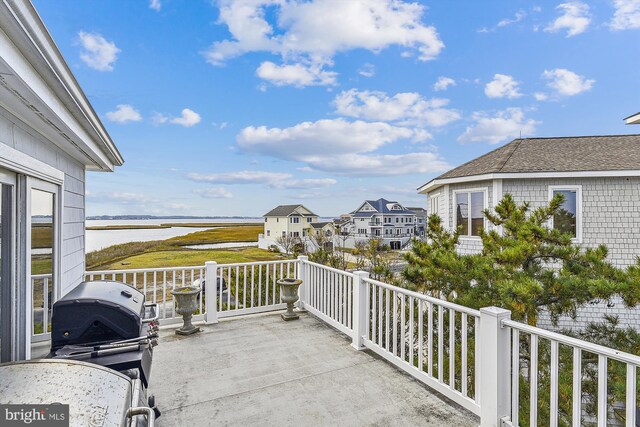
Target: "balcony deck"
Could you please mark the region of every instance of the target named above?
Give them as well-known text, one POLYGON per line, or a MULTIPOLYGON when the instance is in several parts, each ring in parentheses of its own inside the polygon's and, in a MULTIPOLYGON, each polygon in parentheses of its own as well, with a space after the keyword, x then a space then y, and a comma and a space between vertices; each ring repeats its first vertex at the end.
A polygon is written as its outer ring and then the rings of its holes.
POLYGON ((356 351, 347 337, 309 314, 302 314, 299 321, 283 322, 277 313, 224 320, 215 325, 203 326, 201 333, 188 337, 176 336, 171 329, 162 330, 160 344, 155 350, 150 392, 155 394, 162 416, 157 421, 158 426, 199 425, 379 425, 478 426, 479 418, 403 373, 369 351, 356 351))

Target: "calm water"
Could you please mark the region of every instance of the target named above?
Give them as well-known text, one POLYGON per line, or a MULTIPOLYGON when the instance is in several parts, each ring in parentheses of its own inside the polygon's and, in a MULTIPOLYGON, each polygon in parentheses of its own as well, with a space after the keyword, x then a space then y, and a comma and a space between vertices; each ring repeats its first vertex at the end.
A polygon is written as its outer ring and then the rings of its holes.
MULTIPOLYGON (((208 229, 212 227, 170 227, 172 228, 152 229, 112 230, 86 230, 86 253, 117 244, 140 241, 162 240, 208 229)), ((240 223, 255 222, 262 225, 262 219, 232 219, 225 218, 221 219, 185 219, 181 220, 175 219, 133 220, 86 220, 86 227, 96 226, 121 225, 160 225, 164 223, 240 223)))

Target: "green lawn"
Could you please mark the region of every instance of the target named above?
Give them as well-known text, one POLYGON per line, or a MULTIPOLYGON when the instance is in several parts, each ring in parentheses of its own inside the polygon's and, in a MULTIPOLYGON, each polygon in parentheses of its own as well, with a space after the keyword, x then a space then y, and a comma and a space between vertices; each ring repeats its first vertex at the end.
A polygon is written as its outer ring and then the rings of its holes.
POLYGON ((116 262, 107 265, 100 268, 108 270, 121 269, 154 268, 188 266, 200 266, 204 265, 206 261, 215 261, 220 264, 227 263, 237 263, 284 259, 283 255, 252 247, 247 248, 206 250, 170 250, 150 252, 131 256, 116 262))

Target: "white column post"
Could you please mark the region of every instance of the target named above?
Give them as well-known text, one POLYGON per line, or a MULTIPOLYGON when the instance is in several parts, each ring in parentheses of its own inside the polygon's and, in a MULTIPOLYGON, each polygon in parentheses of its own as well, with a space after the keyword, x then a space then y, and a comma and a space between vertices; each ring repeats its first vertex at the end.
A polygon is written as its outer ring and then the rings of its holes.
POLYGON ((481 401, 480 406, 481 427, 498 427, 502 426, 501 419, 510 415, 510 358, 511 350, 510 329, 502 326, 501 321, 511 318, 511 311, 496 307, 489 307, 480 309, 480 328, 479 335, 476 340, 476 345, 479 350, 480 362, 480 383, 477 389, 481 401))
POLYGON ((367 284, 361 279, 369 277, 369 273, 365 271, 355 271, 353 281, 353 296, 352 300, 353 306, 352 310, 353 322, 353 328, 352 347, 358 350, 364 350, 363 337, 366 333, 366 328, 369 314, 367 311, 367 284))
POLYGON ((302 283, 299 287, 299 295, 298 308, 301 312, 305 310, 305 305, 308 300, 308 291, 309 286, 307 282, 307 268, 308 256, 300 255, 302 256, 298 256, 298 275, 297 279, 301 279, 302 283))
POLYGON ((217 268, 217 262, 213 261, 207 261, 205 264, 205 302, 206 306, 205 321, 206 324, 213 324, 218 323, 217 302, 218 291, 217 268))

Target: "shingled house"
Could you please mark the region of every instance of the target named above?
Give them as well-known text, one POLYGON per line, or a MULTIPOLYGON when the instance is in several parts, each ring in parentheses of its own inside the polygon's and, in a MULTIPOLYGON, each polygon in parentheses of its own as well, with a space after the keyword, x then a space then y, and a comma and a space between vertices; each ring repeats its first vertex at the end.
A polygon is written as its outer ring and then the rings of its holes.
MULTIPOLYGON (((518 139, 449 171, 430 181, 417 190, 428 197, 429 214, 437 214, 442 218, 444 226, 450 229, 462 228, 459 249, 461 253, 472 253, 481 250, 480 229, 488 226, 482 213, 485 208, 493 209, 506 193, 511 194, 518 203, 529 202, 533 209, 545 204, 558 192, 565 195, 563 220, 551 225, 572 233, 576 242, 584 247, 593 247, 604 243, 609 249, 609 258, 616 266, 625 267, 633 263, 640 254, 640 135, 614 135, 610 136, 592 136, 518 139)), ((621 309, 619 313, 622 322, 638 316, 621 309)))

